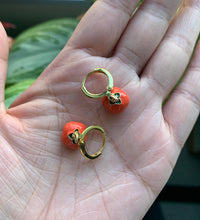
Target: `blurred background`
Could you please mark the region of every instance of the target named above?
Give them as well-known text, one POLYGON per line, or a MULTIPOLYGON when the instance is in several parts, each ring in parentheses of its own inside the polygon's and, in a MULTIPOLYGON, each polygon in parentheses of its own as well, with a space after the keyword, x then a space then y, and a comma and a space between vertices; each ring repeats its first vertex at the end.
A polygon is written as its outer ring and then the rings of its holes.
MULTIPOLYGON (((35 70, 35 64, 29 63, 29 66, 19 66, 18 62, 22 63, 24 53, 27 59, 29 52, 28 48, 32 51, 34 46, 30 41, 33 37, 33 31, 29 34, 23 35, 23 31, 37 24, 41 24, 42 22, 60 18, 71 18, 75 20, 87 11, 94 1, 91 0, 0 0, 0 20, 4 22, 8 35, 15 39, 18 35, 22 34, 21 38, 14 43, 9 60, 10 70, 9 68, 8 81, 6 85, 6 98, 8 105, 25 89, 30 85, 29 79, 34 80, 36 76, 32 77, 31 73, 35 70), (21 48, 21 53, 16 53, 16 48, 21 48), (22 86, 23 80, 27 82, 22 86), (26 53, 24 52, 24 48, 26 48, 26 53), (22 82, 18 82, 21 78, 22 82), (16 78, 18 80, 12 80, 16 78)), ((199 118, 179 158, 173 173, 165 187, 154 204, 145 217, 144 220, 200 220, 200 120, 199 118)), ((73 27, 72 23, 68 24, 68 20, 62 24, 62 33, 71 35, 73 31, 73 27)), ((43 44, 47 47, 48 45, 41 41, 39 37, 41 34, 41 28, 33 29, 35 34, 34 39, 37 39, 36 43, 43 44)), ((66 42, 62 39, 61 35, 56 35, 59 41, 60 48, 52 55, 52 59, 56 55, 66 42)), ((54 25, 51 32, 48 32, 49 36, 53 38, 61 29, 55 29, 55 25, 54 25)), ((48 60, 46 64, 41 64, 40 68, 37 67, 38 75, 44 69, 50 60, 48 60)))
POLYGON ((0 15, 1 21, 5 21, 16 25, 17 29, 13 29, 9 30, 9 35, 15 36, 23 30, 36 24, 49 20, 58 18, 69 17, 77 17, 86 11, 92 4, 92 0, 0 0, 0 15))

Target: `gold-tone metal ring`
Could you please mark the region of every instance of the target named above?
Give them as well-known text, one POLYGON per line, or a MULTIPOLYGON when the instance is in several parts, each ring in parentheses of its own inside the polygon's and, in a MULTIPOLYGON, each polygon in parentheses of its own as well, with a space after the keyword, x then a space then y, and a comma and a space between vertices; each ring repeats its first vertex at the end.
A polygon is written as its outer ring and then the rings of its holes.
POLYGON ((106 139, 106 138, 105 134, 104 129, 99 126, 90 126, 88 127, 84 130, 82 134, 80 134, 80 138, 78 144, 79 147, 82 155, 88 159, 95 159, 101 155, 105 147, 106 139), (84 141, 87 134, 92 130, 94 130, 92 129, 100 131, 103 135, 103 142, 102 146, 100 150, 94 154, 91 155, 87 153, 85 146, 86 146, 86 141, 84 141))
POLYGON ((93 71, 88 73, 85 77, 82 83, 82 90, 84 94, 91 98, 101 98, 105 96, 108 96, 112 90, 113 88, 113 79, 111 74, 110 73, 110 72, 103 68, 95 68, 93 71), (100 72, 104 74, 108 77, 108 85, 105 92, 100 93, 96 94, 93 94, 89 92, 86 88, 85 83, 87 79, 91 74, 96 73, 96 72, 100 72))

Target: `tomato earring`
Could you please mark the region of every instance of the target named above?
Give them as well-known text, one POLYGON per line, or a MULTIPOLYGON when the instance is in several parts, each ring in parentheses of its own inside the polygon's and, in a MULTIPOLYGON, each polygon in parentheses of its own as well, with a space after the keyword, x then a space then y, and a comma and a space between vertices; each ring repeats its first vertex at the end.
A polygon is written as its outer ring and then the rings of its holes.
POLYGON ((62 138, 63 143, 69 148, 74 149, 80 149, 81 153, 85 158, 90 159, 95 159, 101 155, 105 147, 106 138, 104 130, 99 126, 90 126, 86 128, 87 127, 83 124, 78 122, 68 122, 64 127, 63 129, 62 138), (86 149, 86 145, 87 135, 91 130, 96 130, 100 131, 103 135, 103 142, 102 146, 100 150, 94 154, 91 155, 87 153, 86 149))
POLYGON ((129 102, 129 97, 124 91, 117 87, 113 87, 113 79, 111 73, 105 69, 101 68, 95 68, 93 71, 88 73, 85 77, 82 83, 82 90, 85 95, 91 98, 97 98, 95 99, 102 98, 103 105, 105 109, 112 113, 120 113, 128 106, 129 102), (105 74, 108 78, 109 82, 105 92, 97 94, 93 94, 89 92, 86 88, 85 84, 87 79, 91 74, 95 73, 98 72, 105 74))

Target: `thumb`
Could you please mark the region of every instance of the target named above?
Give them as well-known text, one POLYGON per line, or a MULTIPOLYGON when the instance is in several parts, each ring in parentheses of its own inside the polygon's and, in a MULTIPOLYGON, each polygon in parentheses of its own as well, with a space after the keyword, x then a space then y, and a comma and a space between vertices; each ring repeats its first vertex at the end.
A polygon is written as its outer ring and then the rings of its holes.
POLYGON ((0 21, 0 114, 5 112, 4 97, 5 85, 7 69, 8 57, 9 52, 8 41, 7 35, 3 26, 0 21))

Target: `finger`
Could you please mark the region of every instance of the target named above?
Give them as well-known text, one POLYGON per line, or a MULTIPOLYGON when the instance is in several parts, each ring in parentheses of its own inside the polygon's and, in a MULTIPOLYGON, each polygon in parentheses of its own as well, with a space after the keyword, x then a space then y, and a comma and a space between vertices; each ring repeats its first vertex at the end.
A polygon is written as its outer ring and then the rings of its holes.
POLYGON ((5 111, 4 100, 4 90, 6 77, 7 69, 8 51, 8 41, 6 33, 0 21, 0 112, 5 111))
POLYGON ((139 73, 145 64, 159 44, 167 29, 172 18, 176 12, 182 0, 173 0, 175 1, 167 0, 146 0, 139 9, 128 26, 119 43, 117 47, 114 55, 129 65, 132 65, 137 73, 139 73))
POLYGON ((182 146, 186 140, 199 114, 200 104, 200 61, 199 63, 200 57, 200 43, 199 41, 196 51, 187 71, 180 84, 175 89, 167 102, 164 106, 163 111, 164 117, 166 121, 169 125, 174 136, 175 141, 177 142, 179 146, 182 146))
POLYGON ((119 39, 128 22, 130 18, 132 13, 137 6, 139 0, 97 0, 82 19, 79 24, 74 33, 71 39, 69 40, 67 45, 73 47, 71 48, 83 49, 87 52, 92 55, 103 56, 108 56, 119 39))
POLYGON ((163 99, 168 95, 182 75, 189 61, 193 51, 194 46, 198 36, 200 29, 200 0, 187 0, 183 5, 179 13, 176 17, 159 47, 145 69, 143 75, 143 81, 149 84, 149 88, 155 91, 157 95, 163 99))

